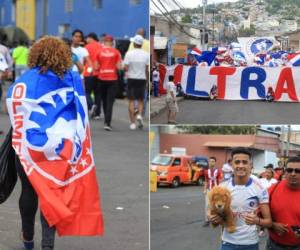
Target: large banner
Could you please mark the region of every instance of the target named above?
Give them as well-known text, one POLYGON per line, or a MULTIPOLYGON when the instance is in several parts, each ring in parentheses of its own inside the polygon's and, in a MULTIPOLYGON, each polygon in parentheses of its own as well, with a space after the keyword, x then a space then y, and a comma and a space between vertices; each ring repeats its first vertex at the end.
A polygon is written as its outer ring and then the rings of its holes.
POLYGON ((220 66, 210 67, 196 66, 174 65, 170 66, 160 65, 160 70, 161 84, 160 89, 163 89, 168 80, 169 75, 173 75, 175 84, 181 84, 184 93, 191 96, 204 97, 208 97, 211 89, 215 84, 218 88, 218 99, 231 100, 256 100, 265 99, 269 88, 271 87, 274 91, 274 101, 299 102, 300 96, 300 67, 275 67, 277 68, 255 66, 249 67, 224 67, 220 66))
POLYGON ((279 42, 273 37, 240 37, 239 36, 238 41, 241 46, 241 50, 246 57, 248 65, 249 65, 253 64, 255 57, 256 56, 260 53, 265 53, 269 51, 275 47, 279 47, 279 42))

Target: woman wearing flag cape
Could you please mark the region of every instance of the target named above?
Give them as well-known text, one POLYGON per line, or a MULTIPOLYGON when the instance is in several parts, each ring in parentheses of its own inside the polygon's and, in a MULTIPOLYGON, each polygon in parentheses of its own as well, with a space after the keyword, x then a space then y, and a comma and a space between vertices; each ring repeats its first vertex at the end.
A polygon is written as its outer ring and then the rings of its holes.
POLYGON ((93 156, 85 95, 82 83, 79 75, 69 70, 72 65, 70 48, 60 39, 53 37, 44 37, 35 43, 29 53, 29 70, 16 81, 10 88, 7 94, 7 105, 11 122, 13 129, 12 144, 17 156, 16 162, 18 172, 22 185, 22 191, 19 202, 22 224, 21 236, 26 250, 34 248, 34 223, 39 202, 41 212, 42 234, 41 250, 54 249, 55 230, 61 236, 71 235, 84 236, 103 235, 103 220, 100 202, 100 194, 98 189, 93 156))

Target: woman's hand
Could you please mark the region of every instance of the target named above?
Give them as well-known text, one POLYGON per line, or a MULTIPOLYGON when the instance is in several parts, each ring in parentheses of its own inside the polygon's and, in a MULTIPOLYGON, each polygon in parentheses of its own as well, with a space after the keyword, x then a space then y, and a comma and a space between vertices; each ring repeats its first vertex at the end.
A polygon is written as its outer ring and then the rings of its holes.
POLYGON ((254 213, 249 213, 244 216, 245 222, 246 224, 251 225, 259 225, 259 221, 260 221, 259 217, 254 213))
POLYGON ((214 225, 218 225, 223 223, 223 220, 221 216, 220 218, 220 216, 216 214, 217 215, 208 215, 208 218, 210 222, 214 225))

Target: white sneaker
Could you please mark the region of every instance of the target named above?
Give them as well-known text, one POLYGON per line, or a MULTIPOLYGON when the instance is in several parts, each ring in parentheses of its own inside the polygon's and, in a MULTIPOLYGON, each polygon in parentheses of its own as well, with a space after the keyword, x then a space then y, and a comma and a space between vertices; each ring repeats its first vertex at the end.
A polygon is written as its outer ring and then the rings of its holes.
POLYGON ((100 120, 101 118, 101 116, 96 116, 95 115, 94 120, 100 120))
POLYGON ((130 129, 133 130, 137 129, 136 128, 136 124, 135 123, 131 123, 130 125, 130 129))
POLYGON ((92 119, 95 115, 96 109, 97 109, 97 105, 93 104, 91 109, 90 112, 90 116, 92 119))
POLYGON ((106 131, 112 131, 112 130, 111 126, 107 125, 105 125, 104 128, 106 131))
POLYGON ((140 129, 144 128, 143 127, 143 120, 141 116, 142 115, 137 115, 137 119, 136 117, 137 121, 139 130, 140 129))

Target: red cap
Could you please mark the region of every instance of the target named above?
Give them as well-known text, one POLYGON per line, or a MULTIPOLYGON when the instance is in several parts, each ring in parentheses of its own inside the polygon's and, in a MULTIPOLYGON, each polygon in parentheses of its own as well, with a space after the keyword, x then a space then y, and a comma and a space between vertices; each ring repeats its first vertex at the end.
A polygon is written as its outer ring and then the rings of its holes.
POLYGON ((103 40, 104 41, 112 42, 114 40, 113 36, 109 35, 106 35, 103 40))

